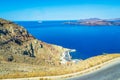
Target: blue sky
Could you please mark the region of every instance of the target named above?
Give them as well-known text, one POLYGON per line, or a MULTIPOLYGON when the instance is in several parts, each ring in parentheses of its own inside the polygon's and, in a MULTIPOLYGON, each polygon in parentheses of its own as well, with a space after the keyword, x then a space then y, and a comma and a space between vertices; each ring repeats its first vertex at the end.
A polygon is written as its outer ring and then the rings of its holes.
POLYGON ((77 19, 92 18, 96 18, 94 17, 101 18, 120 18, 120 0, 0 0, 0 17, 3 18, 16 21, 27 20, 73 20, 77 19))

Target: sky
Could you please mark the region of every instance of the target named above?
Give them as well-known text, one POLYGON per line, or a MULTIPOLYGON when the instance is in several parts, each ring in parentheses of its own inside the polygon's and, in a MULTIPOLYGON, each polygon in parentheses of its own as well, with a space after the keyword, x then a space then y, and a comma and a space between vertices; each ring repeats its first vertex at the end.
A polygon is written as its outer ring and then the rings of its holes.
POLYGON ((14 21, 23 21, 40 20, 75 20, 89 18, 105 18, 103 19, 110 18, 120 18, 120 0, 0 0, 0 17, 6 19, 14 21))

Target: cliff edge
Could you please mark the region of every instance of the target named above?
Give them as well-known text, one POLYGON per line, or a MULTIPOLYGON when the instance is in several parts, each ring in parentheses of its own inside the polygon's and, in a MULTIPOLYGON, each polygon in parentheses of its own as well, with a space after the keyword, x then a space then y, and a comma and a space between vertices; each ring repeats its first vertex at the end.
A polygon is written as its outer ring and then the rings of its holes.
POLYGON ((66 49, 60 46, 49 44, 46 43, 39 40, 38 40, 32 36, 32 35, 28 33, 28 31, 21 26, 18 25, 13 22, 6 20, 0 18, 0 61, 4 61, 13 62, 21 63, 36 64, 44 65, 45 64, 53 64, 51 65, 57 64, 61 61, 60 60, 62 54, 66 49))

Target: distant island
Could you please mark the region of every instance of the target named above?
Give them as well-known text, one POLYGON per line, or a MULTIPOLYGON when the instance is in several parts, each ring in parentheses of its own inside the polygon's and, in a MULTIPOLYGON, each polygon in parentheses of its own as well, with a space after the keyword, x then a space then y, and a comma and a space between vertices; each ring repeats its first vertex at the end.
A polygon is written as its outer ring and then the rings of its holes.
POLYGON ((120 26, 120 18, 110 19, 104 19, 94 18, 91 18, 87 19, 82 19, 72 22, 74 21, 65 22, 64 24, 76 25, 80 25, 93 26, 120 26))

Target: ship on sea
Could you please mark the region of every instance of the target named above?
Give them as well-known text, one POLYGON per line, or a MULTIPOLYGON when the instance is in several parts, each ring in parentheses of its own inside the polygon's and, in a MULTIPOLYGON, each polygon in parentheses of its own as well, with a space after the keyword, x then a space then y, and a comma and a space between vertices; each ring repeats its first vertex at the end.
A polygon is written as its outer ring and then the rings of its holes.
POLYGON ((38 23, 42 23, 41 19, 40 21, 39 19, 38 23))

